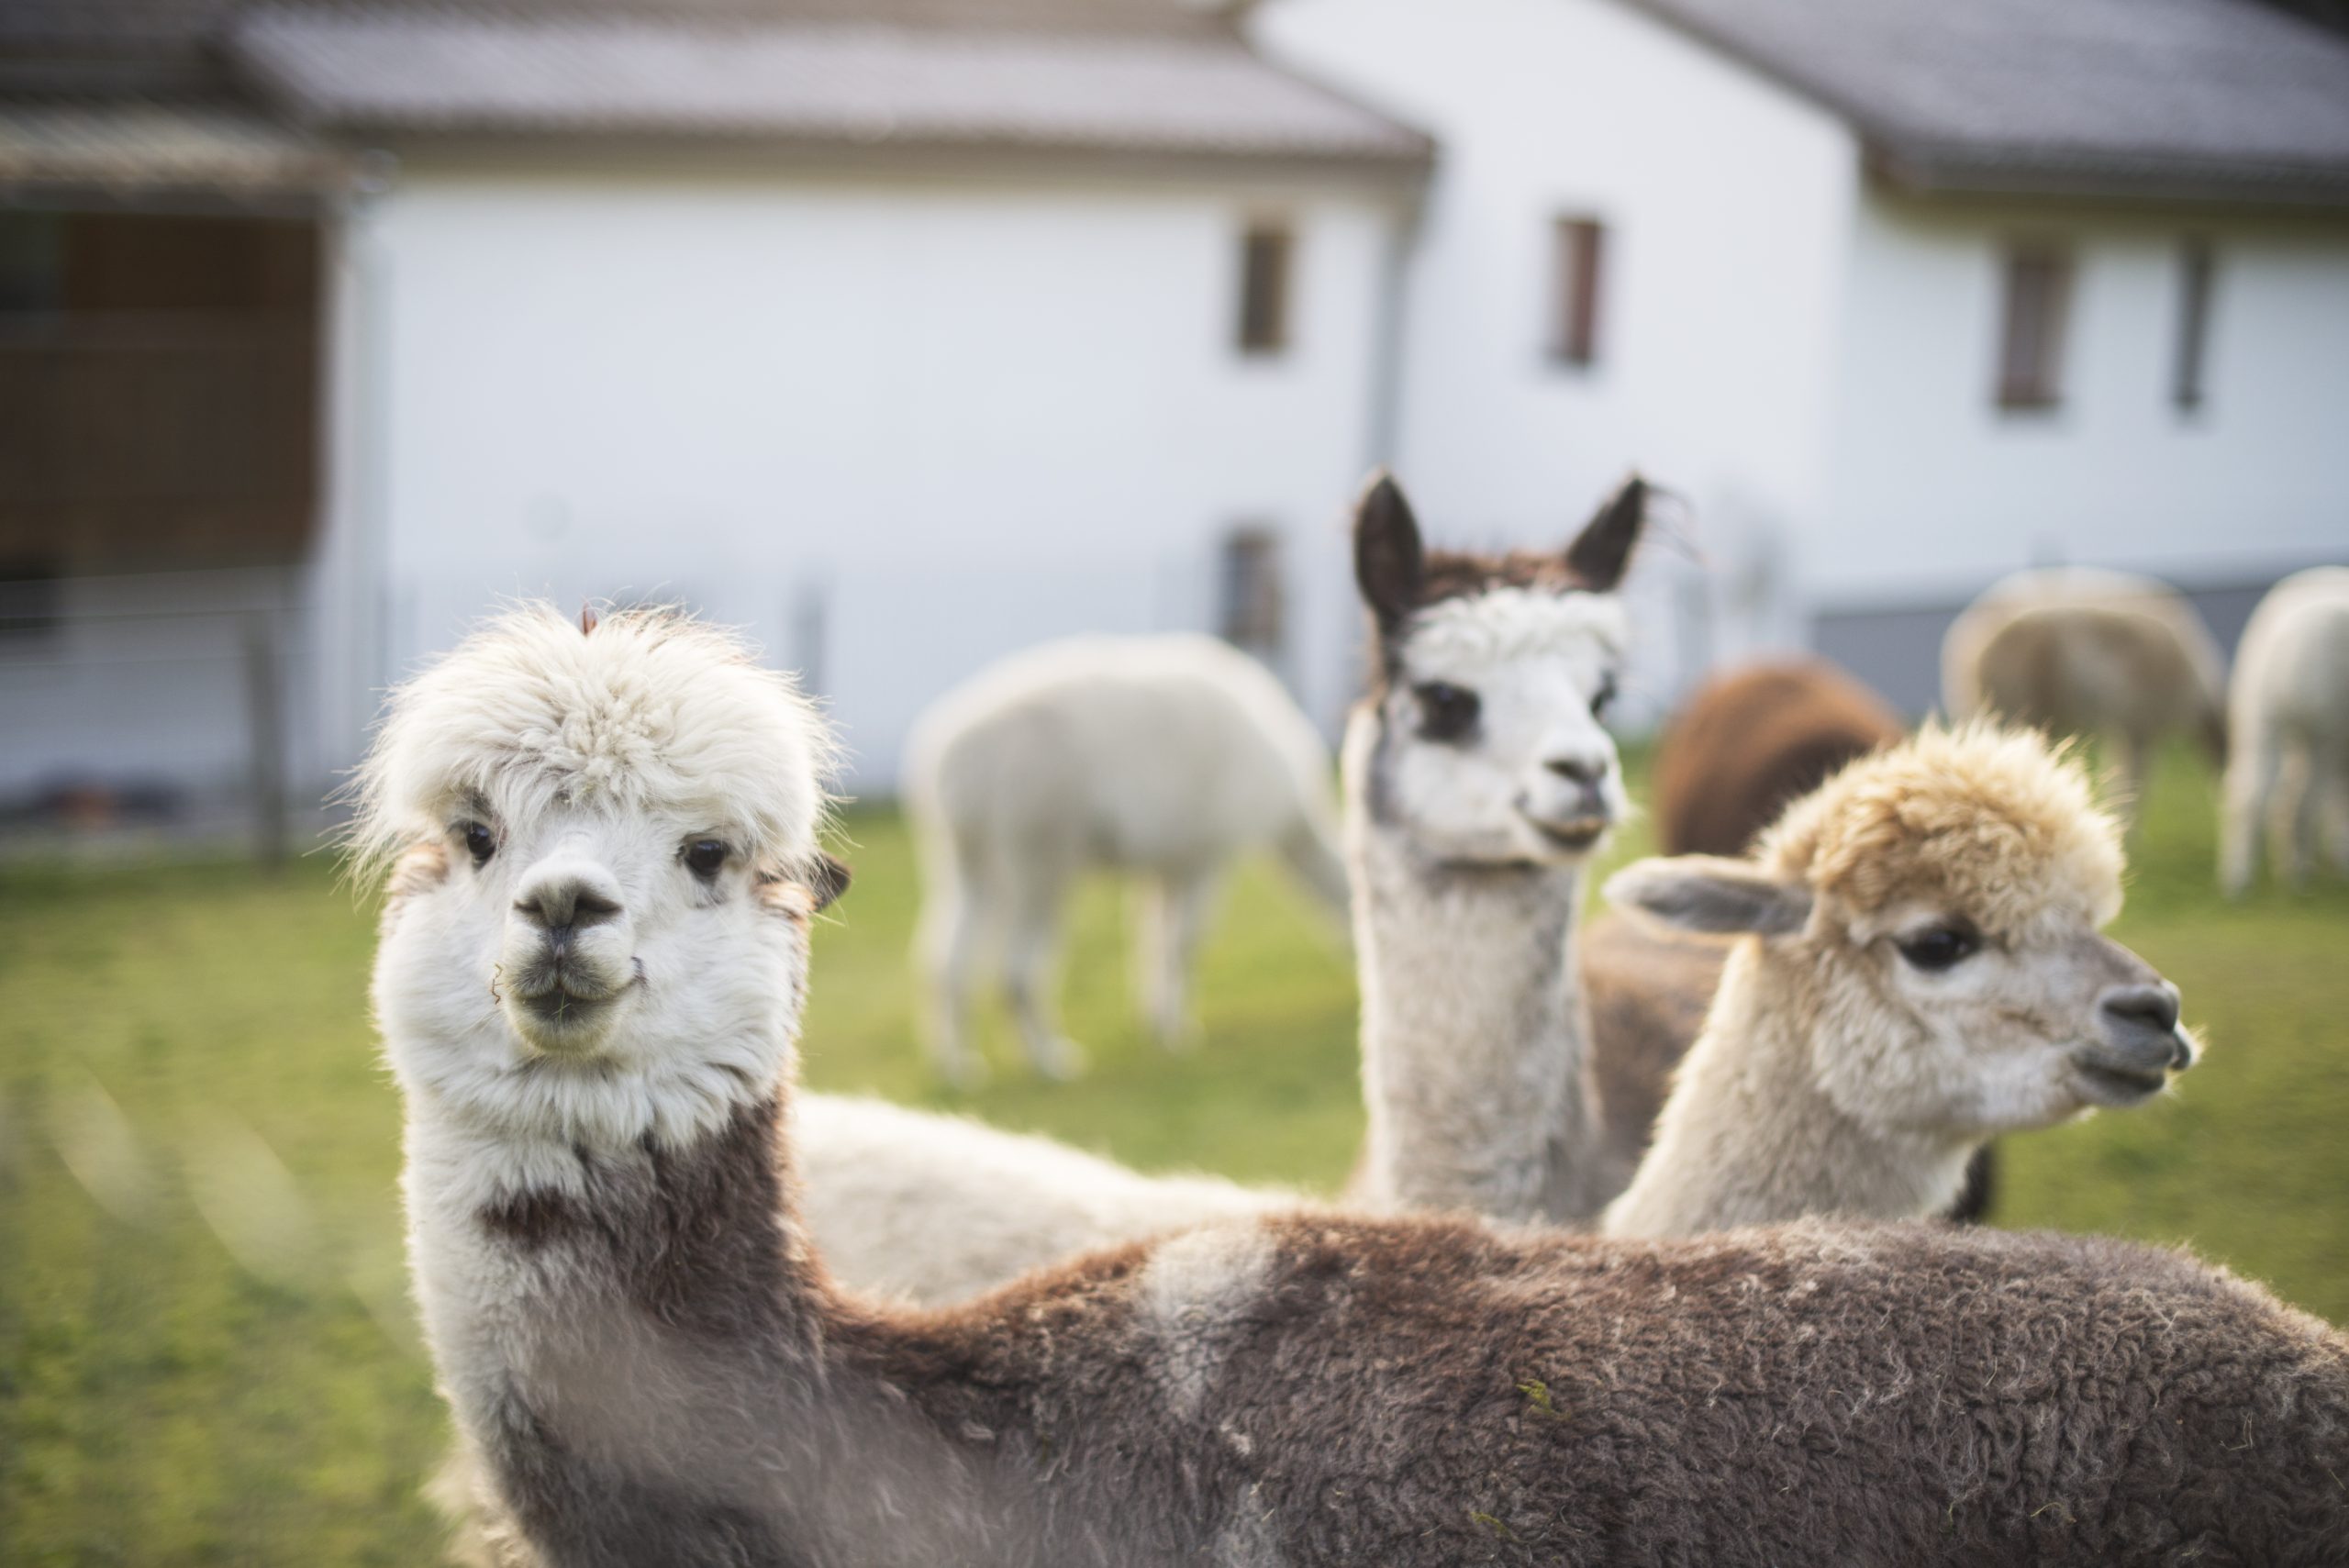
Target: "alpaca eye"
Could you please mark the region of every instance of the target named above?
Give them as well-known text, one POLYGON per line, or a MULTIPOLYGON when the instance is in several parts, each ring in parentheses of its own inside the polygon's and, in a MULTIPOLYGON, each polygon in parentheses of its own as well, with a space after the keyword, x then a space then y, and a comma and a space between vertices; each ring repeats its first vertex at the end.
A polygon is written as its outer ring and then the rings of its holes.
POLYGON ((702 838, 687 841, 681 855, 688 869, 697 877, 705 881, 712 880, 723 867, 728 857, 727 846, 718 839, 702 838))
POLYGON ((1974 932, 1959 928, 1943 926, 1931 929, 1898 941, 1898 946, 1904 958, 1913 966, 1930 972, 1945 971, 1979 950, 1980 939, 1974 932))
POLYGON ((1610 673, 1602 677, 1598 687, 1590 699, 1590 710, 1594 718, 1602 719, 1618 695, 1618 685, 1615 676, 1610 673))
POLYGON ((477 867, 485 864, 494 853, 496 847, 495 834, 487 825, 477 821, 469 821, 461 826, 467 851, 477 867))
POLYGON ((1435 741, 1455 741, 1465 736, 1477 721, 1482 705, 1476 693, 1447 683, 1436 682, 1418 685, 1413 690, 1420 710, 1420 738, 1435 741))

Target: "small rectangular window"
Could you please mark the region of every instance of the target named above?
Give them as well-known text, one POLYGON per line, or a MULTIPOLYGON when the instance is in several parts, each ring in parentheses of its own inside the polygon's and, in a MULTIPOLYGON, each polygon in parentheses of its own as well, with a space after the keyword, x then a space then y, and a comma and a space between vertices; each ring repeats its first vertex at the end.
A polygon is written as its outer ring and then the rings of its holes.
POLYGON ((1598 357, 1601 274, 1605 247, 1605 227, 1594 218, 1577 217, 1558 220, 1553 228, 1552 356, 1562 362, 1578 366, 1594 365, 1598 357))
POLYGON ((1238 340, 1241 351, 1251 354, 1271 354, 1280 352, 1287 344, 1293 237, 1286 227, 1274 224, 1258 224, 1243 233, 1238 340))
POLYGON ((1244 526, 1229 531, 1222 543, 1219 588, 1219 629, 1223 639, 1276 666, 1285 646, 1286 598, 1282 579, 1278 533, 1264 526, 1244 526))
POLYGON ((2180 411, 2196 411, 2203 403, 2208 339, 2215 266, 2212 248, 2205 239, 2188 239, 2181 250, 2178 336, 2173 379, 2173 401, 2180 411))
POLYGON ((2061 400, 2064 342, 2072 278, 2072 259, 2065 250, 2051 244, 2019 245, 2008 253, 2005 271, 2005 295, 1998 397, 1999 406, 2011 409, 2054 408, 2061 400))

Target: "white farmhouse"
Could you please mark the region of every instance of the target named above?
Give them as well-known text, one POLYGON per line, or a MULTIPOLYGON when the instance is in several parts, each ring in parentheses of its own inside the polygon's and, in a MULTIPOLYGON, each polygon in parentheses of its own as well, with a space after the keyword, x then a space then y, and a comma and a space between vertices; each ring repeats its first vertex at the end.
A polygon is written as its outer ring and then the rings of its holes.
POLYGON ((1433 152, 1423 135, 1259 58, 1219 7, 1165 0, 523 0, 468 6, 91 0, 46 9, 47 35, 16 41, 60 86, 0 111, 0 183, 15 200, 19 342, 47 345, 13 372, 48 419, 61 505, 1 520, 20 596, 46 595, 0 657, 1 793, 88 765, 205 784, 242 779, 250 696, 278 669, 284 715, 261 726, 301 792, 356 754, 378 690, 506 595, 675 600, 756 629, 775 658, 805 667, 845 726, 858 789, 888 788, 906 722, 976 662, 1059 632, 1217 627, 1260 650, 1323 715, 1341 712, 1356 675, 1341 506, 1378 455, 1381 358, 1393 335, 1401 234, 1433 152), (159 373, 160 334, 189 328, 240 364, 269 300, 310 336, 268 390, 292 479, 264 517, 221 474, 189 473, 209 535, 117 493, 102 453, 201 438, 239 385, 159 373), (150 306, 180 252, 222 250, 232 307, 192 299, 170 324, 150 306), (125 586, 155 568, 237 567, 161 606, 125 586), (273 605, 281 654, 255 667, 253 605, 273 605), (76 403, 55 393, 74 374, 98 389, 76 403))
POLYGON ((1252 24, 1267 51, 1350 87, 1434 132, 1442 149, 1410 267, 1397 464, 1435 515, 1478 517, 1511 539, 1554 532, 1561 498, 1588 495, 1631 460, 1687 493, 1721 598, 1776 601, 1760 635, 1815 639, 1914 707, 1931 700, 1937 630, 1955 606, 2004 571, 2053 559, 2143 568, 2200 592, 2229 641, 2256 592, 2289 568, 2349 556, 2349 41, 2244 0, 1276 0, 1252 24))
POLYGON ((1441 531, 1500 543, 1559 539, 1631 463, 1687 496, 1691 520, 1641 570, 1646 713, 1711 658, 1753 642, 1812 641, 1921 707, 1941 624, 1995 575, 2054 558, 2152 570, 2199 593, 2229 639, 2258 588, 2349 543, 2349 42, 2246 0, 8 0, 0 4, 0 813, 30 799, 93 819, 191 799, 305 801, 355 755, 379 691, 504 595, 678 600, 751 628, 834 703, 865 793, 888 787, 910 716, 979 661, 1063 631, 1212 628, 1259 650, 1332 722, 1359 674, 1340 509, 1373 462, 1392 460, 1441 531))

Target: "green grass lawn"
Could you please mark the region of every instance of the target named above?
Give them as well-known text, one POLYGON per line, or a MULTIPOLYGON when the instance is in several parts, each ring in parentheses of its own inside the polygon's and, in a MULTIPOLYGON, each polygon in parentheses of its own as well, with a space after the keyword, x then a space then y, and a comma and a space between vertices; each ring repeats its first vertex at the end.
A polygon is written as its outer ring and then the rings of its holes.
MULTIPOLYGON (((314 862, 274 880, 242 868, 6 872, 0 886, 0 1563, 415 1564, 431 1560, 440 1534, 417 1489, 441 1445, 444 1422, 409 1321, 399 1251, 397 1106, 364 1018, 371 917, 314 862)), ((2340 1323, 2349 1317, 2349 887, 2220 906, 2211 888, 2210 781, 2180 757, 2158 779, 2121 934, 2177 981, 2211 1051, 2167 1103, 2011 1141, 1999 1220, 2188 1242, 2340 1323)), ((1200 976, 1204 1044, 1169 1058, 1142 1039, 1126 1007, 1122 910, 1114 887, 1090 888, 1076 912, 1065 1004, 1071 1030, 1093 1051, 1094 1073, 1074 1086, 1028 1079, 999 1018, 986 1033, 996 1078, 968 1106, 1004 1125, 1041 1129, 1146 1167, 1188 1166, 1329 1188, 1345 1173, 1359 1132, 1351 976, 1341 950, 1315 915, 1268 870, 1250 867, 1230 890, 1200 976)), ((937 1104, 913 1043, 905 951, 915 904, 908 845, 893 817, 859 814, 848 821, 857 885, 819 934, 806 1067, 812 1083, 937 1104)))

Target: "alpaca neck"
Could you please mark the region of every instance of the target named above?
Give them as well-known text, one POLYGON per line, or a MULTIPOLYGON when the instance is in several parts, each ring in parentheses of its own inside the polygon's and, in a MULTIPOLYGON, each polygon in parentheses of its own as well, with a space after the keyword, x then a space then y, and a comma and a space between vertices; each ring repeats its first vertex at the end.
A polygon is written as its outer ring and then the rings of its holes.
POLYGON ((837 1296, 805 1244, 776 1134, 785 1112, 781 1093, 738 1106, 726 1123, 668 1149, 648 1139, 624 1148, 540 1151, 410 1095, 407 1182, 414 1269, 444 1390, 508 1512, 551 1563, 870 1562, 873 1540, 902 1540, 898 1562, 954 1561, 973 1533, 1014 1551, 1033 1544, 1036 1512, 1023 1476, 947 1433, 999 1419, 985 1393, 935 1386, 936 1329, 896 1324, 837 1296), (935 1504, 916 1518, 898 1517, 908 1496, 935 1504))
POLYGON ((1429 865, 1350 800, 1350 866, 1362 991, 1363 1062, 1368 1116, 1364 1195, 1375 1202, 1426 1208, 1464 1208, 1508 1219, 1587 1219, 1609 1195, 1608 1155, 1598 1129, 1597 1095, 1584 1047, 1588 1028, 1573 944, 1585 876, 1580 867, 1429 865))
POLYGON ((1683 1062, 1659 1120, 1654 1140, 1628 1189, 1607 1209, 1604 1229, 1613 1236, 1664 1237, 1788 1221, 1809 1215, 1882 1218, 1916 1218, 1940 1211, 1955 1199, 1975 1143, 1962 1139, 1883 1129, 1845 1112, 1820 1086, 1815 1062, 1836 1042, 1812 1038, 1822 1001, 1796 971, 1765 965, 1757 940, 1740 943, 1726 968, 1705 1028, 1683 1062))
POLYGON ((719 1126, 673 1148, 648 1137, 626 1145, 572 1143, 495 1129, 429 1094, 410 1093, 406 1146, 411 1258, 427 1329, 461 1421, 478 1435, 511 1427, 519 1417, 566 1429, 566 1440, 587 1451, 637 1441, 628 1422, 609 1423, 588 1405, 615 1374, 656 1371, 677 1387, 699 1387, 715 1369, 694 1346, 723 1347, 722 1356, 805 1380, 815 1368, 821 1296, 797 1238, 799 1227, 772 1149, 779 1097, 741 1105, 719 1126))

